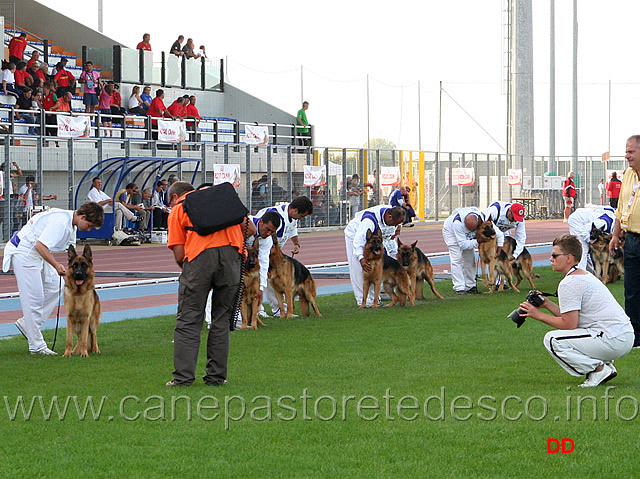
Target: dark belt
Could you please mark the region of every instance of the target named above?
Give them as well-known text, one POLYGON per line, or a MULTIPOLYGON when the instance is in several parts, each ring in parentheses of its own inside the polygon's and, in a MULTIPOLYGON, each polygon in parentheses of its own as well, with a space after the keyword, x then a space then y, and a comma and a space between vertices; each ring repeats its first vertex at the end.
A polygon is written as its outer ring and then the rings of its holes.
POLYGON ((15 232, 11 238, 10 241, 11 245, 12 244, 16 247, 18 247, 21 241, 18 235, 18 232, 15 232))

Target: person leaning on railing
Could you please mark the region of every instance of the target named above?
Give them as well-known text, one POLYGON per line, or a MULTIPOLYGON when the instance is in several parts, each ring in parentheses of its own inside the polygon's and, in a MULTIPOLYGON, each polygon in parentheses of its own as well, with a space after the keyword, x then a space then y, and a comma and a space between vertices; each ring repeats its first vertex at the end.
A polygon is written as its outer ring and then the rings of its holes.
MULTIPOLYGON (((58 98, 56 94, 52 89, 51 83, 47 81, 43 84, 42 101, 42 106, 45 111, 51 111, 54 105, 58 102, 58 98)), ((48 125, 56 125, 57 121, 55 115, 47 115, 45 112, 45 123, 48 125)), ((56 136, 56 128, 50 127, 46 127, 46 136, 56 136)))

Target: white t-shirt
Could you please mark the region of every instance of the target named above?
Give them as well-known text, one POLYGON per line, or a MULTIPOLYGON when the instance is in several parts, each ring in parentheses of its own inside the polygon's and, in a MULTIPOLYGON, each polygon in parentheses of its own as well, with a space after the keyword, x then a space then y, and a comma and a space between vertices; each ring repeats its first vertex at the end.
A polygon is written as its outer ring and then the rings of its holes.
MULTIPOLYGON (((24 212, 28 207, 32 207, 34 206, 33 199, 33 188, 31 188, 28 195, 25 199, 25 207, 24 212)), ((26 184, 22 186, 21 186, 18 193, 24 196, 27 192, 28 188, 26 184)))
POLYGON ((87 199, 94 202, 99 203, 99 202, 111 199, 108 195, 101 190, 99 190, 96 188, 91 188, 88 193, 87 195, 87 199))
POLYGON ((67 250, 70 244, 76 245, 76 227, 72 225, 74 211, 52 208, 51 210, 34 215, 20 231, 18 235, 20 239, 20 243, 18 247, 18 251, 30 252, 38 241, 44 244, 51 252, 62 252, 67 250))
POLYGON ((8 69, 3 70, 2 75, 2 81, 6 81, 7 84, 14 84, 15 82, 15 77, 13 72, 7 68, 8 69))
POLYGON ((134 95, 129 98, 129 109, 132 109, 137 107, 141 104, 140 103, 135 95, 134 95))
POLYGON ((621 334, 633 331, 629 318, 608 289, 601 281, 591 274, 582 275, 572 274, 563 278, 558 287, 558 293, 560 312, 564 313, 579 310, 578 328, 584 328, 594 337, 602 333, 607 337, 615 337, 621 334))

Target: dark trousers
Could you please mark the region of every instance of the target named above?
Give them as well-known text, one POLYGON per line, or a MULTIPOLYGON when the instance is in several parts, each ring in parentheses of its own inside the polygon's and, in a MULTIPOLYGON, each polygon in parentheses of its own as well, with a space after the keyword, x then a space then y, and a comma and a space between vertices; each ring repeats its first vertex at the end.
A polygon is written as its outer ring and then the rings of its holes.
POLYGON ((618 204, 618 198, 609 198, 609 202, 611 207, 613 208, 617 208, 618 204))
POLYGON ((212 322, 207 341, 207 360, 205 371, 204 382, 210 385, 221 384, 227 377, 227 366, 229 347, 230 324, 233 314, 235 296, 239 287, 240 275, 240 256, 237 249, 231 246, 224 246, 205 250, 193 260, 184 263, 180 280, 177 319, 174 334, 174 368, 173 376, 177 384, 188 385, 194 382, 200 343, 200 339, 208 293, 212 289, 212 322))
POLYGON ((624 270, 625 309, 626 314, 630 317, 635 334, 634 346, 640 345, 640 235, 633 233, 627 233, 624 246, 624 270))

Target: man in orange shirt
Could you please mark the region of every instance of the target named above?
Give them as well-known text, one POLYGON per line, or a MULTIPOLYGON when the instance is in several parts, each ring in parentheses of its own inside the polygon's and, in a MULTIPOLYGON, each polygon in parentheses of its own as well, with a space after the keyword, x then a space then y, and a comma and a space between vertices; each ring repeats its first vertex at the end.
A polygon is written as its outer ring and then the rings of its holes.
POLYGON ((138 50, 143 49, 141 50, 150 51, 152 50, 150 43, 150 34, 146 32, 143 36, 143 41, 139 42, 136 48, 138 50))
POLYGON ((22 32, 20 35, 11 39, 8 46, 9 54, 9 62, 17 64, 19 62, 23 60, 24 52, 27 45, 26 33, 22 32))
POLYGON ((183 199, 195 189, 189 183, 177 181, 170 187, 169 194, 171 210, 168 220, 169 233, 168 246, 173 252, 175 261, 182 269, 179 288, 178 309, 174 334, 174 367, 173 378, 166 386, 190 386, 194 381, 208 291, 212 290, 212 322, 207 341, 207 359, 204 380, 206 385, 217 386, 226 384, 229 346, 230 325, 234 312, 234 301, 240 281, 243 235, 243 230, 247 224, 246 238, 256 234, 255 225, 251 221, 225 228, 210 235, 203 236, 185 228, 193 226, 183 207, 183 199))

